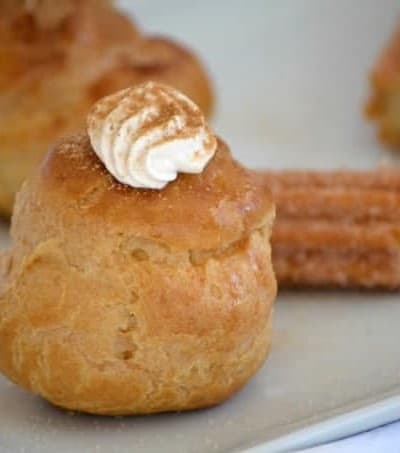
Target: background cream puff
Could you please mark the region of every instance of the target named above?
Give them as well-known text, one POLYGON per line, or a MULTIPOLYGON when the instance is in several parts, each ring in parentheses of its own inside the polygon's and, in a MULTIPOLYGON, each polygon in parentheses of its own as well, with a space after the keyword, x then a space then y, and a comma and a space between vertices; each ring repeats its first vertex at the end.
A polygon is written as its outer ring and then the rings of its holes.
POLYGON ((209 80, 201 64, 193 53, 172 41, 163 38, 146 36, 125 16, 115 9, 111 2, 103 0, 61 0, 56 2, 48 0, 8 0, 0 2, 0 113, 2 120, 0 131, 0 214, 8 216, 11 212, 15 193, 40 160, 49 145, 63 135, 79 130, 84 124, 87 113, 96 100, 119 89, 149 80, 164 82, 176 87, 195 101, 207 115, 211 112, 213 100, 209 80))

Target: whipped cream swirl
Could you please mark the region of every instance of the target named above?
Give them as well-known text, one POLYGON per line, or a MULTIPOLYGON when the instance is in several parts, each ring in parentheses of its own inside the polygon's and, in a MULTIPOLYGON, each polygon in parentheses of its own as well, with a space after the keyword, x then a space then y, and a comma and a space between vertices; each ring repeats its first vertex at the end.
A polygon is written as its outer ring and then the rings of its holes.
POLYGON ((88 115, 88 132, 93 149, 111 174, 120 182, 136 188, 161 189, 177 178, 177 173, 201 173, 216 152, 217 144, 216 138, 207 125, 205 119, 200 110, 191 100, 176 90, 165 85, 152 82, 147 83, 120 91, 99 101, 88 115))

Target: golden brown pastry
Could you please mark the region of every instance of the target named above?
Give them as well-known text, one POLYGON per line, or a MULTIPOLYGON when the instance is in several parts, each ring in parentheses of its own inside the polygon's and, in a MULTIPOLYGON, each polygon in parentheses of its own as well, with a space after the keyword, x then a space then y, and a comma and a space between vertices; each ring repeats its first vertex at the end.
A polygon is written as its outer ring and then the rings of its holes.
POLYGON ((395 148, 400 148, 400 22, 397 29, 388 45, 382 52, 372 71, 370 78, 372 93, 365 108, 366 116, 375 121, 378 127, 379 139, 385 144, 395 148))
POLYGON ((269 244, 274 207, 262 177, 244 168, 233 159, 227 146, 211 133, 198 108, 176 91, 156 83, 122 91, 100 102, 89 116, 89 132, 66 137, 52 148, 39 168, 24 185, 18 196, 12 222, 12 248, 0 258, 0 370, 12 381, 64 408, 98 414, 133 414, 192 409, 217 404, 238 391, 263 363, 270 347, 272 306, 276 291, 269 244), (152 185, 165 186, 161 189, 148 189, 152 185))
POLYGON ((94 0, 9 0, 0 2, 0 112, 2 124, 0 131, 0 214, 7 215, 11 213, 15 193, 22 183, 42 157, 48 145, 64 134, 76 131, 83 126, 87 114, 94 101, 119 89, 149 80, 164 82, 176 87, 195 101, 208 116, 212 107, 212 96, 209 81, 200 63, 192 53, 181 46, 167 39, 143 35, 129 20, 112 6, 111 2, 94 0))
POLYGON ((393 289, 400 288, 400 171, 395 169, 381 169, 366 171, 282 171, 265 173, 266 183, 271 188, 277 207, 277 217, 272 238, 273 264, 280 287, 309 287, 374 288, 393 289))

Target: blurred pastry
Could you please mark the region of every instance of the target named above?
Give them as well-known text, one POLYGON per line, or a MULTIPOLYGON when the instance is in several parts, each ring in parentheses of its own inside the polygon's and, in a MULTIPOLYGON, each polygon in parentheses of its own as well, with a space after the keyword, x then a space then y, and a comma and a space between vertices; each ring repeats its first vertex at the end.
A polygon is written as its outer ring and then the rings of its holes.
POLYGON ((371 171, 332 171, 328 172, 286 171, 265 173, 266 182, 272 190, 277 206, 277 220, 275 224, 272 241, 274 267, 279 285, 283 287, 349 287, 394 289, 400 287, 400 171, 393 169, 383 169, 371 171))
POLYGON ((263 363, 270 347, 272 306, 277 289, 271 263, 269 240, 274 213, 271 197, 261 176, 244 168, 233 159, 227 146, 211 132, 198 108, 182 94, 163 85, 148 83, 119 92, 100 101, 89 115, 88 132, 64 138, 50 150, 41 166, 24 185, 18 196, 12 222, 12 248, 0 259, 0 370, 12 381, 64 408, 98 414, 132 414, 191 409, 217 404, 238 391, 263 363))
POLYGON ((397 30, 394 34, 389 43, 380 56, 373 69, 370 78, 372 93, 368 102, 365 110, 368 117, 376 122, 378 127, 379 139, 385 144, 395 148, 400 148, 400 22, 397 30))
POLYGON ((48 0, 7 0, 0 2, 0 110, 2 121, 0 132, 0 214, 7 215, 11 213, 15 193, 25 179, 40 160, 48 145, 61 136, 82 128, 89 109, 96 100, 119 89, 149 80, 164 82, 176 87, 195 101, 208 116, 212 107, 212 96, 209 81, 199 61, 190 51, 167 39, 143 35, 128 19, 114 8, 110 2, 103 0, 61 0, 56 2, 48 0))

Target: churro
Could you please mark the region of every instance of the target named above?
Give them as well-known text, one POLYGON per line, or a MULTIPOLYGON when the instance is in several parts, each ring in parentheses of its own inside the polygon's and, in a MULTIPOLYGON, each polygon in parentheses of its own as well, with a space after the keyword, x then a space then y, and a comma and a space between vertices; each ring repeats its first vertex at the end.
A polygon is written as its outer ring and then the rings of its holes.
POLYGON ((400 171, 393 169, 381 169, 370 171, 285 171, 264 173, 266 182, 272 191, 277 205, 277 219, 273 235, 273 260, 277 278, 281 286, 318 287, 340 287, 381 288, 392 289, 400 287, 400 171))

